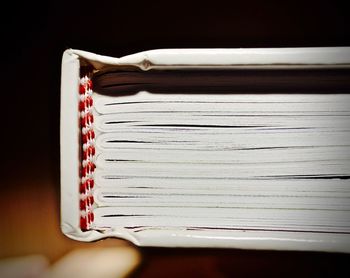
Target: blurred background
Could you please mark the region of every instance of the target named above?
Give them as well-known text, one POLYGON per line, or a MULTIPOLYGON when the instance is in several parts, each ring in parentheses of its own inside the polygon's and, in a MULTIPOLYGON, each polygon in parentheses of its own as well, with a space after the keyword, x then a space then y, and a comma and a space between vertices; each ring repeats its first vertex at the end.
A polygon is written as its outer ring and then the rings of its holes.
POLYGON ((136 262, 130 265, 129 277, 254 277, 258 276, 311 277, 333 276, 348 271, 349 255, 332 253, 252 251, 253 250, 140 248, 122 240, 112 239, 91 243, 75 242, 62 235, 59 228, 59 150, 60 64, 63 51, 69 47, 117 57, 145 50, 161 48, 295 47, 308 46, 350 46, 350 19, 346 5, 336 1, 230 1, 230 5, 220 1, 211 1, 195 3, 188 1, 116 1, 87 2, 47 1, 41 5, 28 0, 21 4, 9 3, 9 8, 2 8, 1 23, 2 54, 1 58, 2 70, 1 132, 2 148, 0 211, 2 219, 0 233, 0 260, 6 265, 8 259, 40 254, 48 266, 56 264, 72 251, 96 249, 128 250, 130 256, 121 256, 136 262))

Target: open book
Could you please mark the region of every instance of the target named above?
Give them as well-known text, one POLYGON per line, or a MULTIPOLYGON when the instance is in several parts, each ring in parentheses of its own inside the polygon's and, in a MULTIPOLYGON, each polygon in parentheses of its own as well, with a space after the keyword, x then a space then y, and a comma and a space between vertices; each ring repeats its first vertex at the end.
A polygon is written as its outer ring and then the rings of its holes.
POLYGON ((107 237, 120 237, 145 246, 219 247, 350 252, 350 93, 350 48, 333 48, 229 49, 196 49, 152 50, 120 58, 113 58, 76 50, 68 50, 63 54, 61 94, 61 205, 62 231, 71 238, 84 241, 91 241, 107 237))

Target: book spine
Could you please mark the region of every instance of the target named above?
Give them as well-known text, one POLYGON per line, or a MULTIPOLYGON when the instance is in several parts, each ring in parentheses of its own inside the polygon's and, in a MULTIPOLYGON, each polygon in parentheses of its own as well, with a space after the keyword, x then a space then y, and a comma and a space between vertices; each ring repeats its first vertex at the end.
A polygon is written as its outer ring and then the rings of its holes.
POLYGON ((95 134, 93 128, 93 124, 94 120, 92 112, 93 103, 92 94, 93 93, 91 80, 87 75, 81 78, 79 91, 80 95, 79 109, 80 113, 81 137, 82 155, 80 191, 80 227, 82 231, 85 231, 91 229, 93 225, 94 217, 93 209, 94 203, 93 191, 94 183, 94 174, 95 166, 94 162, 95 150, 95 134))

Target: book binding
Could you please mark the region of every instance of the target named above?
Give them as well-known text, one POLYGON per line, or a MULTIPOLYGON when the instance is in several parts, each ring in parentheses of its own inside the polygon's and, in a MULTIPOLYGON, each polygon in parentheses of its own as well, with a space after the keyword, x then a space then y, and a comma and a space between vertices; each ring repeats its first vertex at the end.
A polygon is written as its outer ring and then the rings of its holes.
POLYGON ((93 192, 94 182, 93 174, 96 167, 94 163, 95 149, 94 143, 95 139, 95 135, 93 127, 94 118, 92 112, 93 99, 92 98, 92 81, 87 75, 81 78, 79 88, 80 98, 79 107, 81 123, 81 134, 82 156, 80 192, 80 209, 81 213, 80 220, 80 228, 84 231, 89 230, 93 224, 94 218, 93 208, 94 202, 93 192))

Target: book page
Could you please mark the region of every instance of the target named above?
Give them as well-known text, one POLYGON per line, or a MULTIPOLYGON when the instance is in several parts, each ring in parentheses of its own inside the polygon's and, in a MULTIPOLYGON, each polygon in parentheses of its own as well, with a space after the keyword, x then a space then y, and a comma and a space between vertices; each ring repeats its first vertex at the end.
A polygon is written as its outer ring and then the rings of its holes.
POLYGON ((136 94, 108 96, 96 93, 92 94, 96 154, 94 158, 94 218, 91 229, 106 230, 121 226, 131 230, 175 227, 181 229, 229 229, 326 233, 350 233, 350 124, 350 96, 346 94, 190 94, 154 94, 143 91, 136 94))

